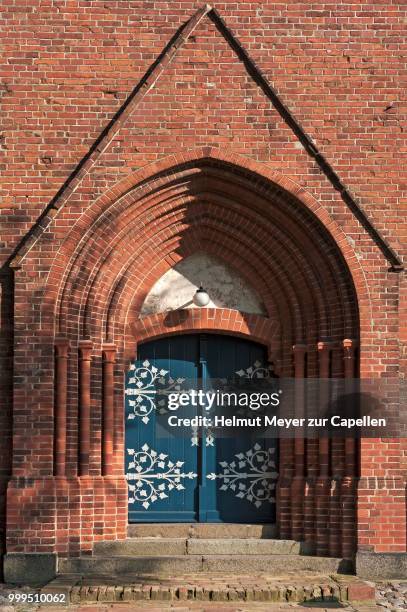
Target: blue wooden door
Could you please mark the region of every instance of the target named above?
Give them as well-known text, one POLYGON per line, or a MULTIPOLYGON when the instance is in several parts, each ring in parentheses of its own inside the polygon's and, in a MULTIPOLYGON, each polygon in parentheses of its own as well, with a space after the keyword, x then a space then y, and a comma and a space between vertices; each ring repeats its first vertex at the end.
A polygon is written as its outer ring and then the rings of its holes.
POLYGON ((165 421, 159 414, 166 411, 166 395, 171 391, 195 388, 211 389, 219 385, 219 379, 244 379, 249 382, 268 374, 265 347, 255 343, 227 335, 194 334, 169 337, 140 345, 138 360, 132 364, 126 378, 126 471, 129 487, 129 521, 174 522, 275 522, 276 445, 275 440, 265 439, 257 429, 238 430, 237 435, 222 438, 222 432, 208 430, 200 431, 198 437, 193 430, 190 436, 171 435, 169 428, 162 425, 165 421))
MULTIPOLYGON (((202 485, 203 491, 200 497, 200 520, 204 522, 240 522, 255 523, 275 522, 275 484, 277 475, 276 468, 276 440, 262 436, 262 428, 236 428, 223 437, 220 431, 213 439, 209 432, 204 432, 202 439, 202 446, 205 463, 202 485)), ((222 387, 222 379, 230 380, 244 379, 246 390, 258 388, 259 379, 269 375, 266 350, 262 345, 230 336, 208 335, 201 340, 200 360, 202 365, 203 383, 207 388, 222 387)))

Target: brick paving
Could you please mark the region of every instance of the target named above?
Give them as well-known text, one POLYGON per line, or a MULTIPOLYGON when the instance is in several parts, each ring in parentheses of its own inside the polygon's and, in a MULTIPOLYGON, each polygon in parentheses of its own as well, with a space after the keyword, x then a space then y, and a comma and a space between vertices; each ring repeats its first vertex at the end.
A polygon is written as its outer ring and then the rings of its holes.
POLYGON ((376 600, 378 605, 389 610, 407 610, 407 580, 403 581, 387 581, 377 585, 377 595, 376 600))
POLYGON ((288 603, 292 602, 335 601, 346 602, 353 599, 371 599, 372 595, 371 588, 355 577, 334 575, 319 575, 303 571, 299 577, 297 573, 287 573, 279 577, 274 575, 261 574, 257 576, 249 575, 199 574, 179 574, 172 576, 121 576, 119 584, 116 578, 107 576, 88 576, 84 577, 69 575, 59 577, 44 588, 43 593, 53 593, 66 592, 72 604, 91 603, 97 602, 104 603, 139 601, 182 601, 229 602, 227 601, 288 603))
POLYGON ((41 589, 0 587, 0 612, 7 612, 13 610, 25 611, 37 609, 53 611, 68 609, 66 605, 58 605, 52 602, 45 604, 22 604, 12 607, 8 601, 8 595, 11 591, 23 593, 35 593, 50 597, 57 594, 65 594, 71 610, 143 610, 220 610, 273 610, 294 608, 301 609, 315 608, 320 609, 342 608, 350 610, 376 609, 373 599, 374 593, 372 585, 361 581, 353 576, 334 575, 324 576, 304 572, 299 575, 294 573, 276 577, 264 574, 256 576, 242 575, 229 576, 217 574, 195 575, 189 574, 173 576, 121 576, 120 582, 113 577, 101 576, 86 577, 69 575, 59 577, 41 589))

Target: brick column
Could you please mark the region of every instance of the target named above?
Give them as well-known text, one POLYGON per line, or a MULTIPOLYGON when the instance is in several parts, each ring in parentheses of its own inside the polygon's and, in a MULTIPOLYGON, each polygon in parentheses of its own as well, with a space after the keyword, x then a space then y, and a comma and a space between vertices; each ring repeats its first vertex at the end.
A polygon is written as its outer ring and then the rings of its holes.
POLYGON ((89 475, 90 451, 90 386, 91 364, 92 342, 85 340, 79 342, 79 469, 78 471, 80 476, 84 476, 89 475))
MULTIPOLYGON (((356 475, 356 456, 357 446, 355 438, 345 438, 345 475, 342 480, 341 491, 342 523, 342 555, 345 557, 352 557, 356 550, 356 475)), ((343 342, 344 374, 345 379, 355 379, 355 341, 346 338, 343 342)))
MULTIPOLYGON (((339 558, 342 554, 342 519, 341 490, 342 480, 345 474, 345 452, 344 454, 345 443, 344 439, 339 437, 335 437, 330 440, 331 444, 330 453, 331 474, 330 483, 329 512, 329 521, 328 525, 329 535, 329 556, 339 558)), ((343 369, 342 346, 340 343, 335 343, 331 353, 332 366, 331 367, 331 378, 343 379, 343 369)))
MULTIPOLYGON (((304 499, 305 477, 305 441, 303 437, 296 437, 294 441, 294 476, 291 488, 291 537, 295 540, 300 541, 304 539, 304 499)), ((301 344, 293 345, 295 388, 295 416, 301 419, 304 415, 304 389, 305 367, 306 346, 301 344)))
POLYGON ((278 490, 278 508, 279 536, 283 539, 291 539, 291 493, 292 471, 292 445, 289 444, 291 440, 280 440, 280 477, 277 492, 278 490))
MULTIPOLYGON (((329 493, 330 489, 329 468, 329 459, 330 441, 328 437, 321 436, 319 439, 319 450, 318 454, 319 462, 319 474, 316 485, 316 553, 320 556, 328 556, 329 552, 329 535, 328 531, 329 515, 329 493)), ((319 379, 329 379, 329 370, 330 348, 327 342, 319 342, 317 346, 319 358, 319 379)), ((323 401, 329 397, 325 388, 319 398, 323 401)))
MULTIPOLYGON (((303 522, 304 524, 304 540, 307 544, 307 548, 314 553, 316 549, 316 523, 315 504, 316 482, 318 475, 318 438, 310 438, 306 440, 305 455, 305 473, 306 477, 305 481, 304 498, 303 504, 304 514, 303 522)), ((307 378, 314 378, 318 376, 317 355, 316 345, 307 347, 307 378)), ((307 389, 307 401, 312 401, 312 395, 307 389)))
POLYGON ((66 446, 66 429, 67 425, 66 421, 67 401, 67 381, 68 359, 69 341, 64 338, 57 338, 55 342, 55 441, 54 472, 56 476, 65 476, 66 446))
POLYGON ((102 474, 109 476, 113 474, 113 444, 115 431, 114 398, 114 366, 116 353, 116 349, 115 345, 104 345, 102 350, 103 356, 103 411, 102 442, 102 474))

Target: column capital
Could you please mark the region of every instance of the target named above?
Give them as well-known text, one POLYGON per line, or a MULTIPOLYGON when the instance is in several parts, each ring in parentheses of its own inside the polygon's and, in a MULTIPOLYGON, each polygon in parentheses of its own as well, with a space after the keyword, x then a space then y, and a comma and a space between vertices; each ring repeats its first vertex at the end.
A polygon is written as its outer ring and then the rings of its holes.
POLYGON ((347 338, 342 341, 343 348, 346 350, 354 350, 356 347, 357 343, 355 340, 347 338))
POLYGON ((332 349, 334 345, 332 341, 318 341, 317 344, 317 350, 320 352, 326 351, 332 349))
POLYGON ((292 349, 294 353, 295 354, 299 353, 300 354, 305 353, 307 350, 307 346, 308 345, 299 343, 292 346, 292 349))
POLYGON ((70 342, 67 338, 63 337, 56 337, 54 341, 54 345, 57 353, 57 356, 61 358, 66 358, 68 354, 68 351, 70 347, 70 342))
POLYGON ((116 345, 111 343, 107 343, 102 345, 102 351, 103 361, 106 363, 114 363, 116 355, 117 349, 116 345))
POLYGON ((93 347, 93 343, 89 340, 81 340, 78 345, 79 357, 81 361, 91 361, 91 355, 93 347))

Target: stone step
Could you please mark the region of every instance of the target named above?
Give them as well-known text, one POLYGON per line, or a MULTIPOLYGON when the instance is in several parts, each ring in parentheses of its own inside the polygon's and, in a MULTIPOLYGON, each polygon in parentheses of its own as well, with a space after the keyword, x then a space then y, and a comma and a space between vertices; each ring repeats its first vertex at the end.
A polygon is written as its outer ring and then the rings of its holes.
POLYGON ((50 595, 66 595, 66 602, 72 604, 93 604, 131 602, 143 600, 154 601, 160 610, 159 602, 177 602, 181 601, 214 602, 302 602, 311 605, 323 601, 323 607, 339 607, 354 602, 359 605, 363 603, 372 605, 375 594, 374 586, 364 582, 353 576, 315 574, 305 572, 301 574, 291 573, 284 568, 276 577, 268 573, 255 575, 207 574, 172 574, 168 576, 131 574, 123 576, 118 580, 110 575, 88 576, 68 574, 61 575, 42 588, 41 592, 50 595))
POLYGON ((310 554, 312 550, 304 543, 291 540, 265 539, 247 538, 236 538, 227 540, 211 539, 191 539, 187 540, 187 554, 192 555, 232 555, 291 555, 310 554))
POLYGON ((157 538, 141 537, 139 538, 129 538, 126 540, 107 541, 95 543, 93 550, 93 554, 97 556, 178 556, 187 554, 187 538, 157 538))
POLYGON ((244 538, 213 539, 193 538, 158 538, 138 537, 120 541, 108 541, 96 543, 94 547, 94 555, 101 556, 147 556, 212 555, 288 555, 310 554, 311 550, 303 543, 287 540, 244 538))
POLYGON ((220 538, 224 539, 231 538, 275 538, 277 535, 277 529, 275 524, 249 524, 227 523, 137 523, 128 525, 128 537, 183 538, 200 538, 205 539, 220 538))
POLYGON ((334 573, 350 573, 353 569, 353 563, 347 560, 338 558, 327 558, 293 554, 289 555, 282 554, 266 555, 246 555, 184 554, 182 555, 154 556, 88 556, 73 558, 60 558, 58 564, 58 574, 75 574, 119 576, 125 574, 145 574, 154 575, 209 572, 238 573, 254 574, 260 572, 265 572, 276 575, 284 571, 310 571, 328 575, 334 573))

